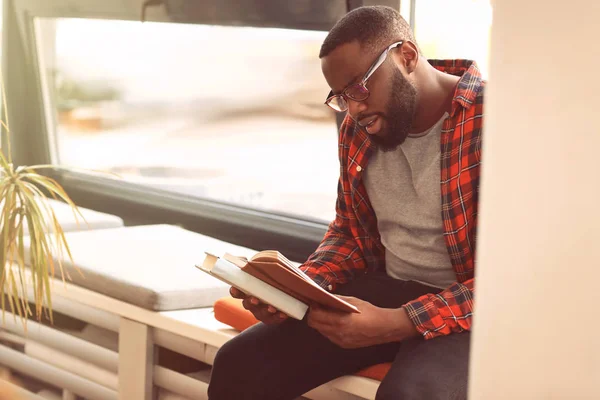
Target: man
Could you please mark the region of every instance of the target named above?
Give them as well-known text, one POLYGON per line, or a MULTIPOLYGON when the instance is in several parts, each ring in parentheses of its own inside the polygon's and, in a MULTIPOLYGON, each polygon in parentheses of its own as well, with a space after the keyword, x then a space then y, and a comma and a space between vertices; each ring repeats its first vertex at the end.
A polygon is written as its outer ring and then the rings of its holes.
POLYGON ((395 10, 385 7, 362 7, 347 14, 332 29, 321 47, 322 71, 332 90, 325 103, 339 112, 348 111, 339 134, 341 173, 338 189, 337 214, 319 247, 301 268, 320 285, 358 307, 360 314, 348 314, 312 307, 304 321, 291 320, 273 308, 232 288, 232 296, 244 298, 243 305, 265 324, 258 324, 224 345, 216 356, 209 391, 209 399, 293 399, 332 379, 378 363, 392 362, 392 367, 378 389, 377 399, 466 399, 470 330, 472 322, 476 225, 478 198, 484 85, 476 65, 469 60, 427 61, 421 54, 408 25, 395 10))

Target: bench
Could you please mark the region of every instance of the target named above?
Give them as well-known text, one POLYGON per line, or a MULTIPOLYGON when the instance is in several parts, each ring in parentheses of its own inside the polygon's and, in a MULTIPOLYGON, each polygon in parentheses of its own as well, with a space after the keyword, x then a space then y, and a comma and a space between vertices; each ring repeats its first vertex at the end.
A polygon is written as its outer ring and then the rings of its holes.
MULTIPOLYGON (((31 321, 26 337, 19 322, 8 315, 4 322, 4 331, 24 338, 24 351, 20 352, 5 346, 0 346, 0 362, 26 374, 33 374, 38 379, 90 399, 148 399, 147 394, 158 388, 161 397, 176 400, 205 398, 210 369, 218 349, 241 331, 216 319, 213 304, 228 296, 228 286, 194 268, 203 258, 203 251, 232 253, 250 257, 255 251, 169 225, 149 225, 66 233, 75 264, 83 273, 83 277, 70 271, 74 281, 66 284, 55 278, 53 289, 53 307, 56 312, 85 324, 83 329, 75 330, 44 326, 31 321), (189 372, 163 366, 157 349, 165 349, 201 363, 206 369, 189 372)), ((343 376, 304 395, 312 399, 373 399, 380 381, 363 371, 362 376, 343 376)))

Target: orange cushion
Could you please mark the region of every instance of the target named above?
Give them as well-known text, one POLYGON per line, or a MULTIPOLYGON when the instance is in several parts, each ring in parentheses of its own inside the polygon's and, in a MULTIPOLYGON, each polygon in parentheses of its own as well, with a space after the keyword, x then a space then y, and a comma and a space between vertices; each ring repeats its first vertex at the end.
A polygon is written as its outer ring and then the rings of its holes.
POLYGON ((383 363, 368 367, 356 373, 355 375, 373 379, 375 380, 382 381, 387 374, 391 366, 391 363, 383 363))
MULTIPOLYGON (((238 331, 242 331, 257 323, 258 321, 251 312, 242 307, 242 300, 229 297, 225 297, 216 301, 214 305, 214 313, 217 320, 232 327, 238 331)), ((381 381, 390 369, 391 363, 384 363, 371 366, 364 369, 354 375, 370 378, 381 381)))
POLYGON ((216 319, 221 322, 230 326, 239 331, 242 331, 257 323, 259 321, 253 316, 254 315, 243 307, 241 299, 236 299, 232 297, 226 297, 217 300, 214 305, 214 314, 216 319))

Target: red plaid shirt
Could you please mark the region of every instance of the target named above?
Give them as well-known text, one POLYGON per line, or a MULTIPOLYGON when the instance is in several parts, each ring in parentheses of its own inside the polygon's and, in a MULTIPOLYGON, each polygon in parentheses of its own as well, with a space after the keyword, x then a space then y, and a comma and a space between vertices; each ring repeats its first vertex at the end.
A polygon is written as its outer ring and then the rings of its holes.
MULTIPOLYGON (((484 82, 475 63, 467 60, 429 60, 435 68, 448 73, 461 76, 454 96, 450 114, 443 124, 441 135, 441 207, 444 229, 444 238, 457 281, 440 293, 424 295, 404 305, 417 330, 427 339, 471 329, 474 292, 474 268, 482 135, 484 82)), ((346 283, 361 274, 385 269, 385 253, 378 230, 376 216, 368 198, 362 179, 362 172, 375 148, 366 132, 347 116, 342 125, 339 138, 339 156, 341 168, 336 207, 336 217, 329 227, 322 242, 317 249, 302 266, 303 270, 319 284, 332 290, 336 284, 346 283)))

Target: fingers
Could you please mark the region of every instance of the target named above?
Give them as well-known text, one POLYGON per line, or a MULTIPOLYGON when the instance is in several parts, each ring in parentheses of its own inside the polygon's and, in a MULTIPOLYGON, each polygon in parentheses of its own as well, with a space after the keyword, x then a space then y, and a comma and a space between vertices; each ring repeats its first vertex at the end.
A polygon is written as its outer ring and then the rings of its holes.
POLYGON ((281 312, 277 312, 277 313, 273 315, 273 323, 280 323, 288 319, 289 318, 285 313, 281 312))
POLYGON ((277 324, 285 321, 288 317, 285 313, 279 312, 275 309, 271 307, 271 309, 264 307, 257 311, 257 319, 258 319, 266 324, 277 324))
POLYGON ((311 307, 307 320, 307 324, 312 328, 327 336, 333 334, 335 334, 345 327, 348 321, 349 314, 341 313, 336 311, 328 310, 316 307, 311 307))
POLYGON ((284 313, 280 312, 274 307, 270 305, 260 302, 257 298, 251 296, 247 296, 243 298, 242 304, 245 309, 249 310, 253 314, 255 318, 267 324, 274 324, 279 323, 284 321, 289 317, 284 313))
POLYGON ((327 326, 332 325, 336 325, 340 317, 339 313, 321 308, 317 307, 311 307, 308 317, 309 324, 320 325, 325 325, 327 326))
POLYGON ((284 320, 288 318, 288 316, 284 313, 279 311, 274 307, 270 305, 265 305, 262 307, 262 311, 264 318, 264 320, 269 320, 273 322, 279 322, 284 320))
POLYGON ((259 304, 261 305, 251 305, 251 310, 260 321, 271 319, 277 313, 276 309, 269 305, 263 304, 259 304))
POLYGON ((246 294, 240 290, 234 287, 230 287, 230 295, 235 298, 240 299, 244 299, 243 304, 246 309, 250 310, 250 307, 262 304, 259 299, 255 298, 257 297, 250 296, 246 294))
POLYGON ((342 300, 343 300, 350 304, 358 307, 364 303, 364 301, 355 297, 348 296, 336 295, 336 296, 342 300))
POLYGON ((243 292, 234 287, 231 287, 230 290, 230 295, 235 298, 242 299, 246 297, 246 294, 243 292))
POLYGON ((249 296, 244 298, 243 299, 242 304, 244 308, 250 311, 260 306, 261 306, 261 304, 258 299, 249 296))

